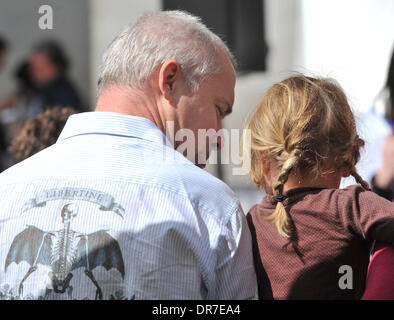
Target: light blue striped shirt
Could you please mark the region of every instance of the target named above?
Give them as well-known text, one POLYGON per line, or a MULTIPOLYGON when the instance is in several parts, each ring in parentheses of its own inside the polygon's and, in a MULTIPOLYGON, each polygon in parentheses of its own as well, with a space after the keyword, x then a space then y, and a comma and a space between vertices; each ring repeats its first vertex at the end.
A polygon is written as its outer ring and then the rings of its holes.
POLYGON ((162 132, 148 119, 107 112, 87 112, 70 117, 56 144, 3 172, 0 177, 0 299, 17 298, 32 299, 248 299, 257 297, 257 287, 252 255, 251 236, 240 204, 230 189, 222 182, 196 166, 175 150, 162 132))

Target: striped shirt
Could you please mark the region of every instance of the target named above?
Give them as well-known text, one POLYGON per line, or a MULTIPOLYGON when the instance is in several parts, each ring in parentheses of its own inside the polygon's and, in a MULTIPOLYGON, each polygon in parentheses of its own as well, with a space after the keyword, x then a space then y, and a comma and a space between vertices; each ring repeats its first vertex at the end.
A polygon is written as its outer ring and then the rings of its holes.
POLYGON ((44 150, 3 172, 0 178, 0 299, 248 299, 256 297, 257 288, 252 253, 250 233, 240 204, 230 189, 222 182, 196 166, 175 150, 162 132, 149 119, 107 112, 88 112, 70 116, 56 144, 44 150))

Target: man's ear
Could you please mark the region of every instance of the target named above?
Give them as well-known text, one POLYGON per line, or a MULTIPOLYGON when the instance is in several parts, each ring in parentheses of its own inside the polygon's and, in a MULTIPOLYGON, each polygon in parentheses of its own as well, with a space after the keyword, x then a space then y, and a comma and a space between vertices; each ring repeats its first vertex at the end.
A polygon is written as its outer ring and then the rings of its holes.
POLYGON ((159 74, 159 88, 164 98, 170 102, 172 102, 172 97, 176 86, 176 82, 180 77, 180 66, 178 62, 174 60, 168 60, 160 67, 159 74))

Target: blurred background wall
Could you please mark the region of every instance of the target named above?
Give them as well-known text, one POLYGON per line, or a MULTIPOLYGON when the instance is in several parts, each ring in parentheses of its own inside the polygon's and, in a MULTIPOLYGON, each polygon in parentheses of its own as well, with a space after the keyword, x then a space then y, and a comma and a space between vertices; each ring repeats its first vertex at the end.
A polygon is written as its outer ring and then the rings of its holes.
MULTIPOLYGON (((246 118, 263 94, 273 83, 286 77, 293 71, 298 71, 336 78, 344 88, 350 98, 352 106, 357 113, 367 111, 385 81, 389 60, 394 41, 394 0, 264 0, 261 15, 264 27, 264 37, 268 48, 265 71, 252 71, 240 73, 237 78, 235 101, 233 114, 225 120, 224 127, 231 129, 243 129, 246 118)), ((69 0, 65 1, 51 0, 0 0, 0 33, 9 39, 11 46, 6 68, 0 75, 0 97, 11 88, 10 74, 17 61, 27 54, 32 44, 40 38, 53 37, 62 42, 72 60, 71 76, 91 108, 95 105, 98 69, 102 55, 106 47, 125 25, 135 20, 137 16, 147 11, 157 11, 163 8, 163 0, 114 0, 110 1, 96 0, 69 0), (37 25, 38 9, 41 4, 49 4, 54 8, 54 30, 40 30, 37 25)), ((220 169, 215 165, 209 165, 206 170, 216 175, 220 172, 220 177, 234 189, 240 198, 245 210, 262 198, 262 192, 255 191, 247 176, 234 176, 232 172, 233 166, 224 164, 220 169)), ((218 17, 225 12, 214 12, 218 17)))

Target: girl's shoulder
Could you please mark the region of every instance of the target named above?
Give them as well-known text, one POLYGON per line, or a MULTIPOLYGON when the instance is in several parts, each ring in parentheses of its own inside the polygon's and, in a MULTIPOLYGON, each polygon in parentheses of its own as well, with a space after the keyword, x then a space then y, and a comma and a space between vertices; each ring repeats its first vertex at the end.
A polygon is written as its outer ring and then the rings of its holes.
POLYGON ((394 207, 394 203, 393 203, 371 191, 366 190, 359 185, 352 185, 342 189, 338 189, 338 197, 341 203, 346 202, 352 202, 357 203, 357 207, 360 203, 366 205, 371 208, 375 205, 381 206, 385 206, 394 207))

